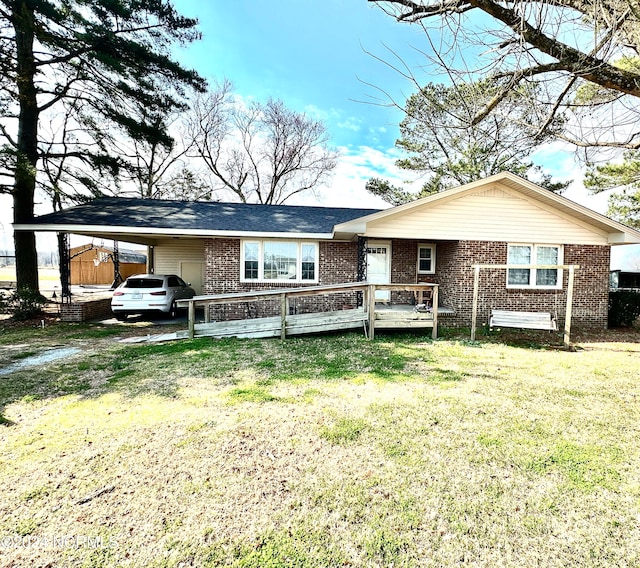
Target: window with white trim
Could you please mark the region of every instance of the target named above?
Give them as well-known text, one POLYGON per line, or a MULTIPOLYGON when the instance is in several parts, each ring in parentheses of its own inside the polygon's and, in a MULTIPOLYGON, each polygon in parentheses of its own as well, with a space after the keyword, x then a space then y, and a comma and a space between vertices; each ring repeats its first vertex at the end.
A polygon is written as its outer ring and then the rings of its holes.
POLYGON ((435 274, 435 244, 418 244, 417 272, 420 274, 435 274))
POLYGON ((241 276, 241 281, 286 282, 318 282, 318 243, 302 241, 286 241, 266 240, 264 241, 242 241, 241 276))
MULTIPOLYGON (((507 265, 559 265, 563 263, 563 247, 559 245, 515 244, 509 244, 508 249, 507 265)), ((509 268, 507 272, 507 288, 559 289, 562 287, 562 269, 509 268)))

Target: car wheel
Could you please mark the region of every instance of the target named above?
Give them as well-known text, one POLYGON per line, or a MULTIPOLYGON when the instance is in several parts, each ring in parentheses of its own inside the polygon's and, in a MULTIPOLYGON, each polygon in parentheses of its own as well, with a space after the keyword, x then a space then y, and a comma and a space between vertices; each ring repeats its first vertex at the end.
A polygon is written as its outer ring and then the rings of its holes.
POLYGON ((169 311, 169 315, 172 319, 177 317, 178 313, 178 312, 175 301, 173 302, 172 303, 169 311))

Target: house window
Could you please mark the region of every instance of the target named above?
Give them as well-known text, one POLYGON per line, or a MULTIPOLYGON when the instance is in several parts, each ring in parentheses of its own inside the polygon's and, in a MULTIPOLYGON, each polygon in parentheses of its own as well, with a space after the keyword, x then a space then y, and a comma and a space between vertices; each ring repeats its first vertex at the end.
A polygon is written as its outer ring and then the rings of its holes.
POLYGON ((316 281, 316 252, 317 248, 315 244, 303 243, 301 246, 301 279, 304 281, 316 281))
POLYGON ((435 245, 431 244, 418 244, 418 257, 417 261, 419 274, 435 274, 435 245))
POLYGON ((263 250, 263 278, 266 280, 297 280, 297 262, 298 244, 289 242, 265 242, 262 244, 263 250))
POLYGON ((242 258, 241 281, 317 282, 318 266, 318 243, 287 241, 242 241, 242 258))
POLYGON ((259 279, 259 242, 245 242, 243 250, 244 254, 243 266, 244 266, 244 279, 249 280, 259 279))
MULTIPOLYGON (((507 264, 512 265, 557 265, 562 264, 563 248, 558 245, 515 244, 508 246, 508 259, 507 264)), ((507 288, 542 288, 557 289, 562 287, 562 269, 509 268, 507 272, 507 288)))

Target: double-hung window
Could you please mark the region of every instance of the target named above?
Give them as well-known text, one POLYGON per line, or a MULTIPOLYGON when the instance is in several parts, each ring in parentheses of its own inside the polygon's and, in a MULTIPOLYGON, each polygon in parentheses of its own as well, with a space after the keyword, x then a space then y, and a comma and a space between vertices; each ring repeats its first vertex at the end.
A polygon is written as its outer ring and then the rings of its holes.
POLYGON ((241 281, 286 282, 318 282, 318 246, 317 242, 295 241, 247 241, 242 241, 241 281))
MULTIPOLYGON (((563 263, 563 250, 561 245, 511 244, 508 248, 508 265, 559 265, 563 263)), ((554 268, 508 268, 507 273, 507 288, 525 288, 558 289, 562 287, 562 270, 554 268)))
POLYGON ((420 274, 435 274, 435 244, 419 244, 418 247, 417 272, 420 274))

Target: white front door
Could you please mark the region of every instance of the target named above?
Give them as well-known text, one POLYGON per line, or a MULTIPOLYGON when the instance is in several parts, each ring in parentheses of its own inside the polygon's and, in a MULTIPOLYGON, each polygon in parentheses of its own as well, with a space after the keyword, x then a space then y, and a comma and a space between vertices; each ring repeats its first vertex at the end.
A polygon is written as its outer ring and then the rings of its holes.
MULTIPOLYGON (((369 241, 367 245, 367 281, 376 284, 386 284, 390 283, 391 254, 391 248, 390 243, 386 242, 369 241)), ((390 291, 376 291, 375 296, 376 301, 381 301, 388 302, 390 299, 390 291)))

